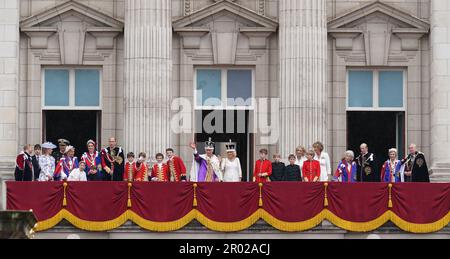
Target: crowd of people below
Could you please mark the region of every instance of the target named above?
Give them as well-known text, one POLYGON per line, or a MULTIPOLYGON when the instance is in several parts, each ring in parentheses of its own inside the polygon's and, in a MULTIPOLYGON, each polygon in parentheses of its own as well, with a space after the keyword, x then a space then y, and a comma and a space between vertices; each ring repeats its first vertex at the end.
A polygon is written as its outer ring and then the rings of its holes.
MULTIPOLYGON (((16 158, 15 181, 141 181, 164 182, 242 182, 242 169, 240 161, 236 153, 236 145, 230 141, 226 146, 227 157, 223 158, 214 154, 215 143, 210 139, 205 142, 205 154, 199 154, 195 143, 189 144, 193 151, 193 162, 189 175, 183 160, 175 154, 173 148, 167 148, 165 154, 159 153, 155 155, 155 160, 149 162, 146 153, 142 152, 136 155, 132 152, 125 154, 123 149, 117 145, 116 139, 112 137, 109 141, 109 146, 100 150, 96 150, 96 143, 92 140, 87 141, 87 151, 78 159, 75 155, 75 149, 68 140, 62 139, 58 140, 59 148, 50 142, 34 145, 25 145, 22 152, 16 158)), ((261 149, 253 171, 253 181, 259 183, 283 181, 323 182, 330 181, 350 183, 359 182, 387 182, 391 183, 406 182, 430 182, 428 169, 424 154, 418 151, 415 144, 409 145, 409 153, 407 157, 399 160, 397 149, 393 148, 388 151, 389 159, 383 163, 380 171, 375 155, 369 152, 368 144, 361 144, 359 156, 355 157, 354 151, 346 151, 343 158, 337 166, 336 170, 332 172, 330 158, 321 142, 317 142, 312 145, 312 149, 308 150, 302 146, 297 147, 295 154, 289 155, 287 165, 283 163, 280 154, 273 154, 273 162, 268 159, 268 149, 261 149)))

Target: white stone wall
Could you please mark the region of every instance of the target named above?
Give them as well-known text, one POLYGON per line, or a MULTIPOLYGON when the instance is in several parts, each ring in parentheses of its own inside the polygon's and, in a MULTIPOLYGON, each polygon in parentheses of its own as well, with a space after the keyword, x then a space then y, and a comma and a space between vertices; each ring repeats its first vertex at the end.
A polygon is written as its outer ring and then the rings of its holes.
MULTIPOLYGON (((425 19, 429 19, 430 9, 430 0, 383 0, 381 1, 402 9, 420 18, 425 19)), ((374 1, 375 0, 327 0, 327 15, 329 19, 331 19, 357 8, 374 1)))
POLYGON ((449 180, 450 161, 450 157, 448 153, 448 147, 450 143, 450 51, 450 2, 443 0, 433 0, 431 3, 431 36, 430 40, 431 54, 430 66, 431 76, 431 90, 430 95, 431 117, 431 150, 433 171, 437 178, 449 180))
MULTIPOLYGON (((405 25, 395 24, 394 19, 370 17, 366 17, 364 22, 354 22, 347 26, 357 29, 362 29, 362 34, 352 35, 350 39, 352 43, 349 49, 337 49, 336 40, 339 34, 330 33, 328 53, 328 84, 330 112, 328 118, 328 122, 331 126, 329 132, 330 149, 332 154, 332 164, 337 164, 347 146, 346 140, 347 136, 346 113, 346 72, 348 67, 391 68, 404 68, 407 72, 406 82, 407 86, 406 93, 407 97, 406 110, 407 143, 416 143, 421 151, 431 158, 430 153, 430 146, 429 71, 429 52, 428 35, 424 34, 418 43, 418 48, 408 49, 403 46, 402 38, 397 34, 391 32, 392 28, 405 25), (385 46, 372 44, 367 44, 368 36, 365 32, 380 33, 389 38, 389 44, 385 46), (381 60, 384 56, 385 61, 381 60)), ((373 2, 373 1, 351 1, 328 0, 328 17, 330 21, 344 15, 373 2)), ((381 1, 389 4, 402 11, 427 21, 429 6, 427 1, 381 1)))
MULTIPOLYGON (((50 66, 67 66, 63 61, 61 50, 60 38, 57 33, 51 34, 47 41, 46 49, 35 48, 30 45, 31 36, 26 33, 21 33, 20 48, 20 89, 19 98, 20 102, 19 113, 20 124, 19 129, 19 144, 33 143, 42 143, 42 84, 41 80, 43 68, 50 66)), ((86 33, 83 50, 83 60, 78 63, 68 65, 74 65, 78 67, 87 66, 94 66, 102 69, 102 97, 102 120, 101 143, 105 144, 110 136, 116 136, 119 142, 123 142, 123 48, 123 36, 117 37, 114 41, 112 49, 98 49, 96 39, 93 34, 86 33)), ((66 1, 47 1, 21 1, 21 15, 23 19, 54 7, 66 1)), ((99 9, 106 13, 110 11, 114 13, 120 1, 111 5, 107 5, 99 9)), ((76 29, 79 23, 73 21, 68 23, 76 29)), ((78 55, 77 51, 71 51, 70 55, 78 55)), ((68 49, 78 49, 71 46, 63 46, 68 49)), ((98 1, 97 5, 104 1, 98 1)), ((93 7, 97 7, 94 3, 93 7)))
MULTIPOLYGON (((125 10, 124 5, 125 0, 76 0, 76 1, 92 7, 102 12, 119 19, 124 19, 125 10)), ((49 8, 60 4, 68 0, 15 0, 20 2, 20 14, 22 18, 31 16, 49 8)))
POLYGON ((297 1, 293 0, 280 0, 280 19, 279 38, 283 40, 279 41, 280 59, 280 94, 281 102, 280 147, 281 155, 286 158, 295 151, 296 146, 302 145, 309 149, 317 140, 327 144, 328 125, 327 121, 327 99, 326 80, 327 44, 326 1, 318 0, 297 1))
MULTIPOLYGON (((233 0, 244 7, 254 11, 260 14, 263 14, 269 17, 278 17, 278 8, 279 0, 233 0)), ((172 17, 181 17, 184 15, 189 14, 205 7, 219 1, 211 0, 172 0, 172 17)))
MULTIPOLYGON (((242 32, 237 34, 235 54, 231 43, 226 45, 219 50, 226 56, 234 56, 231 63, 214 56, 218 51, 217 46, 212 42, 213 37, 221 37, 219 34, 233 32, 235 23, 245 26, 254 23, 251 17, 237 17, 233 14, 230 15, 219 15, 203 20, 197 21, 194 25, 209 28, 214 28, 216 35, 206 32, 199 37, 199 46, 194 48, 184 48, 182 33, 176 33, 173 38, 173 91, 174 97, 181 97, 185 98, 194 104, 194 91, 195 85, 194 78, 194 69, 197 67, 207 66, 218 67, 244 67, 254 69, 255 79, 255 97, 259 98, 278 97, 278 40, 277 33, 272 33, 265 39, 266 45, 262 48, 252 48, 248 36, 242 32)), ((190 169, 192 161, 192 151, 188 145, 192 141, 194 140, 195 134, 191 133, 185 133, 172 136, 174 149, 185 161, 188 170, 190 169)), ((279 151, 277 145, 265 145, 260 142, 261 133, 257 132, 254 136, 255 144, 255 153, 261 148, 269 148, 272 153, 279 151)), ((258 116, 262 111, 256 109, 250 112, 254 116, 258 116)), ((195 1, 195 6, 200 7, 200 2, 195 1)), ((180 19, 179 14, 173 14, 176 19, 180 19)), ((173 1, 172 5, 181 4, 177 1, 173 1)), ((248 8, 254 10, 254 5, 249 5, 248 8)), ((194 115, 192 129, 194 128, 194 115)), ((249 3, 257 3, 250 0, 249 3)), ((254 154, 255 158, 259 154, 254 154)))
POLYGON ((15 157, 14 153, 18 150, 18 104, 19 62, 19 20, 18 3, 14 0, 2 0, 0 3, 0 88, 0 113, 2 117, 0 121, 0 145, 3 147, 0 151, 0 157, 11 162, 15 157))
MULTIPOLYGON (((425 35, 421 38, 418 50, 401 50, 401 38, 396 35, 392 36, 388 52, 389 62, 380 67, 402 67, 408 70, 407 87, 407 142, 415 142, 429 158, 431 164, 437 169, 442 168, 446 173, 449 157, 444 150, 450 133, 448 124, 445 120, 448 109, 446 101, 448 80, 446 49, 446 33, 449 27, 446 10, 448 1, 414 0, 382 0, 387 3, 415 17, 431 22, 431 36, 425 35)), ((0 108, 6 116, 0 120, 0 144, 4 147, 0 151, 0 162, 11 161, 19 150, 19 146, 26 143, 37 143, 42 141, 41 87, 41 67, 48 65, 60 65, 57 61, 43 57, 35 50, 30 49, 28 36, 24 33, 19 34, 18 25, 19 20, 36 14, 60 4, 67 0, 1 0, 0 5, 0 25, 0 53, 0 78, 2 78, 0 108)), ((350 66, 363 67, 368 65, 365 59, 365 52, 378 53, 384 51, 373 45, 374 49, 366 50, 364 37, 360 35, 353 39, 351 51, 336 50, 334 37, 328 36, 327 100, 328 112, 326 118, 327 136, 324 141, 335 165, 346 148, 346 115, 345 100, 346 68, 350 66)), ((85 62, 81 65, 97 65, 103 68, 103 89, 102 143, 106 144, 108 136, 117 135, 119 142, 124 143, 124 80, 125 40, 124 35, 119 35, 115 40, 115 47, 105 60, 85 62)), ((214 65, 213 59, 205 59, 204 55, 212 57, 212 44, 209 36, 202 39, 199 51, 203 56, 196 59, 191 50, 184 49, 180 36, 174 32, 172 36, 172 55, 173 59, 171 88, 172 98, 181 96, 192 98, 194 84, 192 76, 194 67, 200 65, 214 65)), ((283 43, 277 31, 268 38, 267 50, 254 61, 237 61, 235 65, 249 65, 255 68, 257 84, 260 88, 257 97, 279 97, 279 49, 283 43)), ((77 1, 109 15, 121 21, 125 21, 125 0, 80 0, 77 1)), ((373 0, 326 0, 326 16, 329 21, 370 3, 373 0)), ((278 20, 280 4, 280 0, 236 0, 234 2, 258 13, 278 20)), ((191 14, 216 2, 212 0, 171 0, 171 10, 172 20, 180 19, 188 10, 191 14)), ((187 144, 193 139, 191 134, 171 134, 170 138, 175 149, 189 162, 192 153, 187 144)), ((54 35, 48 38, 48 51, 59 52, 58 36, 54 35)), ((242 53, 248 52, 247 40, 246 36, 239 36, 238 47, 242 53)), ((85 47, 87 51, 95 51, 95 40, 88 35, 85 47)), ((271 153, 280 151, 280 145, 269 146, 271 153)), ((6 171, 10 170, 11 164, 3 164, 6 171)), ((265 146, 256 143, 255 150, 265 146)), ((293 143, 297 145, 310 143, 293 143)))
POLYGON ((12 174, 11 170, 14 166, 15 154, 19 148, 18 144, 19 134, 18 135, 19 118, 18 114, 19 102, 18 98, 19 92, 19 6, 17 0, 1 0, 0 3, 0 112, 1 116, 0 121, 0 154, 0 187, 0 209, 4 204, 4 198, 3 193, 4 189, 3 180, 11 178, 12 174))
POLYGON ((170 108, 172 97, 171 89, 172 79, 172 49, 171 0, 157 0, 153 1, 141 0, 128 0, 126 4, 125 29, 125 82, 124 97, 125 149, 136 153, 145 152, 151 157, 158 152, 164 151, 166 147, 171 145, 170 130, 170 108))

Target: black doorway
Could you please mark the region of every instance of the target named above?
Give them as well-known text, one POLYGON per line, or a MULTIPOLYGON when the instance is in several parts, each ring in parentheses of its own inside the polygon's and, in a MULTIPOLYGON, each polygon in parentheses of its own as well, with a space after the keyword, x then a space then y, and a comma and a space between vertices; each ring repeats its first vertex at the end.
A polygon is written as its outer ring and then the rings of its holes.
POLYGON ((215 154, 225 157, 224 149, 221 153, 217 148, 222 144, 227 143, 231 140, 237 144, 236 151, 242 166, 243 181, 249 181, 249 166, 251 169, 251 161, 253 149, 251 148, 253 145, 253 135, 249 133, 249 116, 250 114, 248 110, 237 110, 229 111, 221 110, 217 111, 207 110, 202 110, 200 111, 196 111, 196 140, 199 152, 203 153, 204 142, 211 138, 216 145, 215 154), (223 125, 218 131, 208 132, 203 126, 203 122, 208 115, 217 118, 212 120, 213 125, 217 124, 216 119, 222 119, 223 125))
POLYGON ((97 142, 97 147, 101 147, 100 139, 99 126, 101 121, 100 116, 101 116, 99 111, 43 111, 44 139, 46 141, 50 141, 55 144, 57 144, 57 140, 61 138, 69 140, 76 150, 76 156, 80 158, 83 153, 87 150, 86 145, 87 140, 91 139, 97 142))
POLYGON ((374 153, 377 157, 376 161, 379 168, 381 169, 382 163, 388 159, 388 150, 391 148, 397 148, 399 152, 399 158, 403 157, 405 146, 405 124, 404 112, 386 112, 366 111, 362 112, 347 112, 347 148, 354 151, 356 157, 361 152, 359 147, 361 143, 367 143, 369 147, 369 152, 374 153))

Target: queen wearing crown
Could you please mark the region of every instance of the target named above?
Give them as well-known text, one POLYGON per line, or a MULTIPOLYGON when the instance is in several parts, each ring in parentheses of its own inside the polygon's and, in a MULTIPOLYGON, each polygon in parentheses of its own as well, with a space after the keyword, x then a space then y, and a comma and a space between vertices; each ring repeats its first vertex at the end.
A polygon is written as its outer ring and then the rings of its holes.
POLYGON ((216 182, 223 181, 222 173, 220 167, 220 161, 216 155, 214 155, 214 142, 211 141, 210 137, 209 140, 205 142, 205 154, 199 156, 195 143, 191 143, 190 146, 194 151, 194 159, 191 170, 190 175, 190 182, 216 182))
POLYGON ((241 182, 242 180, 242 173, 241 164, 239 159, 236 154, 236 144, 232 143, 231 139, 227 145, 226 144, 227 158, 222 159, 221 164, 221 171, 223 172, 223 176, 224 182, 241 182))

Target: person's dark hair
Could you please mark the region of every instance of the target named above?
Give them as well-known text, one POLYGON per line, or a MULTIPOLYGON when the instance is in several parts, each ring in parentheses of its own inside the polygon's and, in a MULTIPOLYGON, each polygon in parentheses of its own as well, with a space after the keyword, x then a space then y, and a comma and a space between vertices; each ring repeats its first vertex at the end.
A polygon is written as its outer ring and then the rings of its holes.
POLYGON ((288 158, 289 160, 294 159, 296 159, 296 156, 292 154, 290 154, 288 158))
POLYGON ((155 158, 162 157, 160 158, 164 159, 164 155, 161 153, 157 153, 155 156, 155 158))
POLYGON ((133 157, 134 159, 135 155, 133 152, 129 152, 128 154, 127 152, 127 158, 133 157))
POLYGON ((167 152, 172 151, 170 152, 174 152, 174 149, 172 148, 167 148, 166 151, 167 152))
POLYGON ((143 157, 146 158, 146 156, 147 156, 145 152, 140 152, 139 155, 139 157, 143 157))
POLYGON ((268 154, 268 150, 264 148, 262 149, 260 149, 259 153, 262 153, 267 155, 268 154))
POLYGON ((40 144, 36 144, 35 146, 34 144, 34 150, 41 150, 42 149, 40 144))

